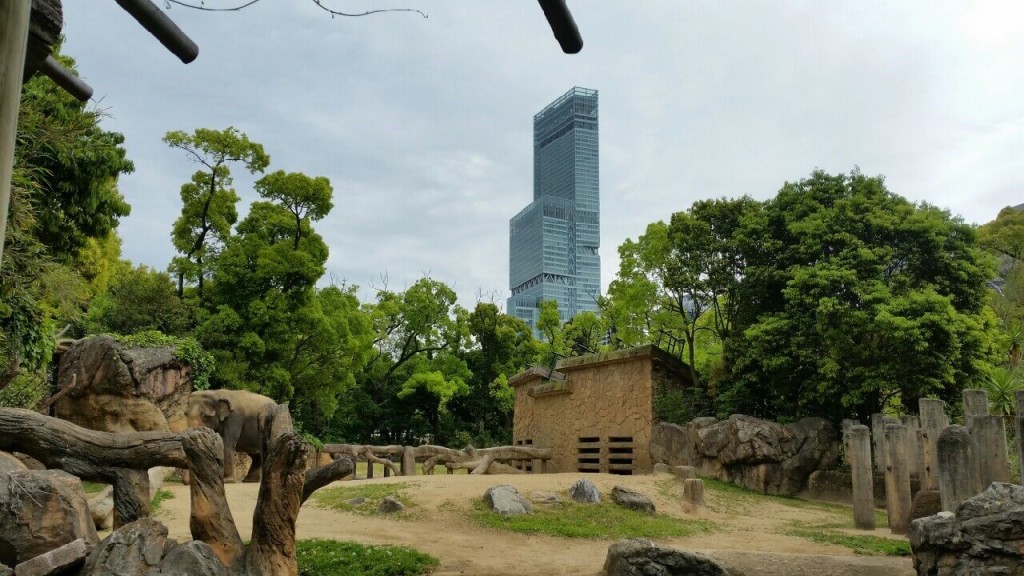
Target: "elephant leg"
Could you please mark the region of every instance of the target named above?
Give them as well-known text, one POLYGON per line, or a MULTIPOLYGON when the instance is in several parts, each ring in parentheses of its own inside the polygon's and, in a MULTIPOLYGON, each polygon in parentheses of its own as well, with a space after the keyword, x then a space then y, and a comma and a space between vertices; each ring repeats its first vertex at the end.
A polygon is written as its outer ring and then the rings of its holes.
POLYGON ((243 480, 243 482, 260 482, 262 466, 262 455, 258 453, 256 454, 251 454, 252 463, 247 474, 243 480))
POLYGON ((234 465, 234 441, 229 442, 227 438, 224 438, 224 470, 223 477, 226 482, 235 482, 234 465))

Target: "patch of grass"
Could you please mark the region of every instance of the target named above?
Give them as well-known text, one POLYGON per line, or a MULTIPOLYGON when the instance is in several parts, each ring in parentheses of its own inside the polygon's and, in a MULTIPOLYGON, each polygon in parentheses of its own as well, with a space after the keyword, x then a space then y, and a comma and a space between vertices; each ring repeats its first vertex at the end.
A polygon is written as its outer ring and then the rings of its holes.
MULTIPOLYGON (((365 515, 379 515, 377 508, 381 500, 388 496, 393 497, 405 506, 407 510, 416 506, 414 502, 402 492, 409 487, 408 483, 378 483, 368 482, 354 485, 318 490, 313 496, 313 500, 322 506, 337 510, 353 512, 365 515), (363 498, 364 502, 360 504, 349 504, 348 501, 357 498, 363 498)), ((402 517, 404 513, 388 515, 394 517, 402 517)))
POLYGON ((110 484, 92 482, 86 481, 82 481, 82 485, 84 490, 86 494, 93 494, 98 493, 106 489, 110 484))
POLYGON ((151 515, 155 515, 160 511, 161 505, 164 500, 173 499, 175 494, 167 490, 161 489, 156 492, 150 504, 150 511, 151 515))
POLYGON ((299 576, 411 576, 427 574, 439 563, 437 559, 410 548, 398 546, 369 546, 348 542, 318 539, 298 540, 296 550, 299 576))
POLYGON ((633 537, 660 538, 689 536, 694 534, 711 532, 716 528, 714 523, 706 520, 681 520, 662 514, 652 516, 625 508, 614 503, 582 504, 570 501, 560 507, 538 510, 531 514, 509 517, 504 517, 495 513, 478 500, 470 513, 472 519, 483 526, 523 533, 537 533, 572 538, 615 539, 633 537))
POLYGON ((826 528, 815 527, 817 528, 793 528, 786 530, 783 534, 807 539, 813 542, 827 544, 839 545, 851 549, 856 555, 887 556, 911 556, 911 550, 908 541, 868 535, 852 535, 832 531, 826 528))

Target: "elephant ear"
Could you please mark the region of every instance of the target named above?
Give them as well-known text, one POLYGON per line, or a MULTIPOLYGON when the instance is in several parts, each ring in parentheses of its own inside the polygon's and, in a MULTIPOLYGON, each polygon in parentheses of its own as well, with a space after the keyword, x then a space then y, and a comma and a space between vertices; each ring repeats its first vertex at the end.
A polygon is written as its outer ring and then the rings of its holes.
POLYGON ((219 398, 216 405, 216 415, 218 422, 223 422, 230 414, 232 410, 231 400, 225 398, 219 398))

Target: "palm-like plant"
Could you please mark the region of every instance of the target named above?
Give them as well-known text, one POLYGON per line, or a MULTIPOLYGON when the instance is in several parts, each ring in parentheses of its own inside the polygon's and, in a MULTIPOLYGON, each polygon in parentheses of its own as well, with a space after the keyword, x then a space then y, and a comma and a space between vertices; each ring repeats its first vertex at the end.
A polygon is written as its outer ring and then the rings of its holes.
POLYGON ((992 370, 989 375, 982 383, 982 388, 988 393, 991 413, 1004 416, 1010 416, 1015 412, 1015 393, 1024 389, 1024 380, 1018 371, 1002 367, 997 367, 992 370))
POLYGON ((1006 329, 1007 343, 1007 359, 1014 371, 1020 365, 1022 357, 1024 353, 1024 326, 1015 322, 1006 329))

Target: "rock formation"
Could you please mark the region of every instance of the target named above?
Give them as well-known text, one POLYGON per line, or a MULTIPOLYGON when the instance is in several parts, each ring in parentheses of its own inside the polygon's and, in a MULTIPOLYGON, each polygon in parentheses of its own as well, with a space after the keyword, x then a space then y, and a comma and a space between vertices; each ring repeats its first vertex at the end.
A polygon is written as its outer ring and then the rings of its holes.
MULTIPOLYGON (((58 369, 58 390, 52 401, 54 415, 89 429, 108 432, 181 431, 186 428, 185 409, 192 389, 191 366, 175 357, 173 347, 140 347, 121 344, 109 336, 96 336, 74 342, 61 357, 58 369)), ((113 505, 110 495, 90 499, 90 505, 97 528, 105 529, 113 526, 113 505)), ((158 491, 169 470, 157 467, 149 472, 150 498, 158 491)))
POLYGON ((698 474, 732 482, 749 489, 767 494, 796 495, 806 488, 808 478, 813 471, 831 467, 837 461, 840 451, 839 437, 834 428, 821 418, 807 418, 795 423, 782 425, 743 415, 734 415, 722 422, 712 418, 698 418, 690 422, 685 429, 672 424, 659 424, 654 431, 651 451, 656 460, 675 466, 687 464, 695 467, 698 474))
POLYGON ((98 536, 88 512, 85 495, 79 479, 59 470, 32 471, 27 470, 13 470, 0 473, 0 564, 14 566, 82 538, 91 545, 98 541, 98 536))
POLYGON ((175 357, 173 347, 142 348, 119 343, 109 336, 97 336, 75 342, 61 357, 58 370, 58 394, 63 395, 53 403, 54 415, 89 429, 114 432, 165 431, 179 432, 186 427, 185 410, 192 389, 191 366, 175 357))
POLYGON ((914 557, 914 566, 919 576, 952 576, 964 574, 994 575, 998 574, 1015 575, 1024 574, 1024 486, 1002 483, 992 483, 989 488, 980 494, 963 502, 955 513, 945 512, 912 521, 908 535, 914 557))

